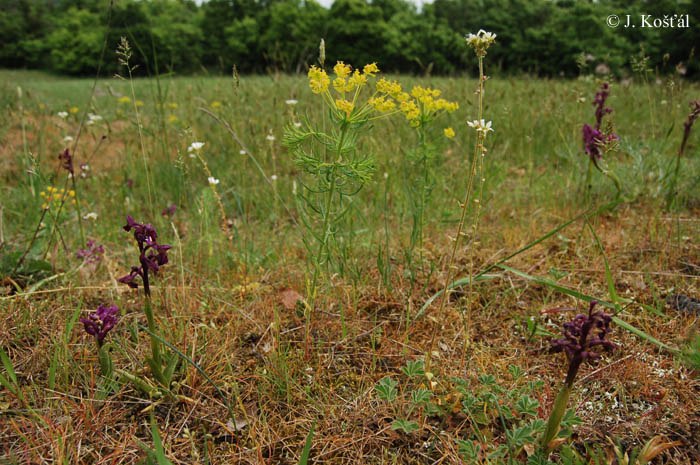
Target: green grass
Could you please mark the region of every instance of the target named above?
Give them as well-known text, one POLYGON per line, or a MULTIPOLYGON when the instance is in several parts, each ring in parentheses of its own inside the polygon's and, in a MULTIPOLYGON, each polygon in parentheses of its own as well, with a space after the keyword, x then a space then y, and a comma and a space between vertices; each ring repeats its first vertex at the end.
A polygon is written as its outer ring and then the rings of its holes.
MULTIPOLYGON (((391 414, 373 398, 373 385, 427 351, 432 319, 412 320, 426 301, 445 286, 445 266, 464 193, 475 135, 464 123, 475 118, 474 79, 395 76, 408 91, 414 84, 441 89, 445 98, 459 102, 461 109, 436 121, 432 135, 440 154, 426 216, 424 262, 407 263, 413 216, 406 183, 414 173, 405 156, 418 142, 402 116, 378 121, 359 147, 376 158, 377 173, 359 194, 337 236, 346 253, 323 284, 315 319, 311 357, 303 357, 303 305, 282 303, 281 293, 290 288, 304 295, 313 271, 302 238, 298 206, 293 195, 305 178, 281 142, 285 125, 303 118, 328 129, 327 114, 303 76, 173 77, 133 80, 143 132, 143 154, 133 104, 118 101, 130 92, 128 80, 99 79, 91 102, 92 79, 70 79, 23 71, 0 71, 0 256, 25 252, 42 215, 42 191, 67 182, 55 158, 88 110, 104 119, 84 128, 75 152, 76 164, 90 163, 90 177, 77 179, 82 214, 95 212, 98 219, 82 219, 85 235, 105 245, 105 258, 96 268, 81 264, 74 255, 82 245, 75 208, 65 205, 52 234, 53 218, 47 214, 27 258, 38 266, 14 277, 6 264, 0 270, 0 348, 6 354, 0 405, 0 437, 8 438, 0 449, 11 464, 28 454, 33 462, 55 457, 56 463, 91 463, 112 454, 135 462, 140 443, 153 444, 152 426, 165 450, 153 448, 173 463, 300 462, 300 455, 315 463, 397 463, 456 462, 456 442, 471 434, 459 412, 454 376, 473 383, 482 373, 502 374, 509 363, 523 368, 527 379, 546 382, 539 402, 547 412, 565 372, 564 360, 547 355, 548 339, 527 334, 526 320, 558 335, 567 313, 541 313, 556 307, 586 307, 577 297, 610 299, 625 311, 617 319, 641 332, 641 338, 617 325, 612 338, 623 348, 582 373, 584 392, 572 392, 572 406, 584 421, 577 433, 580 441, 606 446, 605 433, 633 442, 664 433, 674 440, 693 436, 684 428, 698 417, 682 405, 697 405, 697 382, 680 360, 654 346, 680 347, 693 330, 692 316, 663 306, 663 296, 670 293, 697 295, 697 274, 678 263, 700 263, 698 127, 691 135, 682 165, 678 209, 665 210, 664 190, 680 140, 690 100, 697 98, 700 85, 677 80, 674 86, 613 83, 609 101, 621 151, 607 161, 622 182, 626 200, 612 211, 572 224, 506 262, 502 270, 518 270, 474 283, 473 346, 463 354, 461 313, 467 304, 463 290, 454 294, 444 315, 433 315, 440 325, 435 372, 436 398, 458 408, 437 418, 427 418, 410 434, 391 431, 391 414), (131 236, 122 230, 127 214, 157 227, 160 242, 173 245, 169 263, 155 280, 154 305, 162 336, 190 361, 175 372, 184 401, 152 401, 127 384, 105 402, 96 399, 98 368, 94 346, 74 318, 105 304, 119 304, 123 318, 110 336, 115 369, 140 370, 148 347, 138 293, 116 283, 138 259, 131 236), (279 198, 229 132, 202 108, 227 122, 274 184, 279 198), (219 183, 213 192, 201 163, 188 156, 187 147, 194 141, 205 142, 200 154, 219 183), (652 127, 648 106, 648 91, 657 108, 652 127), (178 210, 170 219, 160 213, 173 202, 178 210), (228 401, 236 414, 236 425, 228 424, 228 401), (450 125, 457 134, 451 142, 441 132, 450 125), (78 107, 65 121, 56 113, 78 107), (229 224, 224 227, 217 193, 229 224), (655 406, 640 412, 634 405, 655 406), (613 411, 612 400, 625 406, 613 411)), ((491 79, 486 83, 485 116, 496 129, 487 139, 483 218, 475 244, 476 272, 534 241, 585 210, 609 203, 616 196, 613 182, 596 172, 593 177, 591 205, 584 203, 587 159, 582 150, 581 125, 594 122, 592 99, 599 85, 592 77, 568 81, 525 78, 491 79)), ((457 251, 455 280, 469 276, 469 245, 465 240, 457 251)), ((699 459, 698 446, 688 442, 671 456, 680 464, 699 459)), ((502 445, 502 429, 496 421, 481 432, 502 445)))

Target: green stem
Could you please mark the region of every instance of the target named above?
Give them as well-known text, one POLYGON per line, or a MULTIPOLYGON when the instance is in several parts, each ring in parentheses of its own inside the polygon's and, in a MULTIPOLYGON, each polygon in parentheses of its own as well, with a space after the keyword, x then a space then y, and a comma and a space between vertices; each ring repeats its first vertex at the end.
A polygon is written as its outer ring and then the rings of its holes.
POLYGON ((110 354, 109 353, 108 345, 102 345, 98 350, 98 357, 101 369, 101 373, 105 379, 111 380, 113 372, 113 366, 110 354))
MULTIPOLYGON (((151 334, 151 351, 153 363, 151 367, 154 377, 167 388, 170 388, 168 387, 162 371, 162 361, 160 351, 160 345, 158 340, 151 334)), ((146 297, 145 302, 144 311, 146 315, 149 331, 154 334, 156 334, 156 330, 150 297, 146 297)))
MULTIPOLYGON (((308 355, 310 336, 311 319, 315 306, 318 282, 323 254, 325 250, 326 256, 326 265, 328 266, 330 252, 328 246, 329 230, 331 218, 331 214, 332 200, 335 193, 336 185, 336 180, 335 165, 332 165, 330 175, 331 181, 325 201, 325 207, 323 213, 322 239, 319 243, 318 251, 315 257, 315 264, 310 293, 310 304, 306 309, 306 350, 308 355)), ((346 136, 348 132, 348 125, 343 123, 337 149, 336 160, 340 159, 343 145, 346 136)))
POLYGON ((561 421, 564 416, 570 395, 571 388, 568 384, 564 384, 558 394, 555 400, 553 409, 550 415, 544 435, 542 436, 541 445, 542 449, 549 451, 551 450, 549 444, 556 436, 559 430, 561 421))
POLYGON ((587 205, 590 201, 592 187, 591 182, 592 184, 592 176, 594 165, 593 160, 589 159, 588 169, 586 175, 584 187, 585 193, 585 198, 587 205))

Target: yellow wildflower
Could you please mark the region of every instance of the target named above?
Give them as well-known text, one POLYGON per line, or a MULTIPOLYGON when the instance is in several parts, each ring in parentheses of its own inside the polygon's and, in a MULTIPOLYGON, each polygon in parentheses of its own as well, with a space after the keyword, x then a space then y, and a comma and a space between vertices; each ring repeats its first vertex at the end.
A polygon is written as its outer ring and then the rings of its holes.
POLYGON ((75 193, 76 194, 74 190, 70 190, 68 193, 70 197, 75 197, 75 193))
POLYGON ((341 111, 345 112, 348 117, 354 108, 354 104, 344 99, 336 99, 335 103, 338 110, 341 111))
POLYGON ((167 106, 173 109, 179 108, 178 107, 178 103, 174 102, 170 102, 166 104, 169 105, 167 106))
POLYGON ((308 72, 308 76, 310 80, 309 85, 313 93, 318 94, 327 91, 328 87, 330 83, 330 80, 325 71, 318 68, 314 65, 312 65, 308 72))
POLYGON ((76 106, 69 108, 69 112, 72 114, 76 114, 79 110, 80 109, 76 106))
POLYGON ((49 208, 48 204, 47 203, 43 203, 41 207, 43 211, 44 210, 45 210, 49 208))
POLYGON ((346 78, 351 75, 352 70, 350 65, 345 65, 343 61, 338 61, 336 65, 334 67, 334 72, 338 77, 342 78, 346 78))
POLYGON ((169 117, 169 121, 170 123, 174 123, 178 121, 178 117, 174 115, 170 115, 169 117))
POLYGON ((386 80, 387 79, 383 78, 376 82, 376 88, 378 92, 385 93, 389 93, 391 89, 391 82, 386 80))
POLYGON ((134 103, 135 106, 139 107, 144 105, 144 102, 140 100, 135 100, 134 103))
POLYGON ((333 85, 334 89, 340 93, 346 92, 345 91, 345 90, 347 83, 346 79, 345 79, 341 77, 337 77, 337 78, 333 80, 333 85))
POLYGON ((130 97, 126 96, 123 96, 119 98, 118 101, 119 104, 127 104, 131 102, 131 101, 130 97))
POLYGON ((375 61, 375 63, 368 64, 364 66, 363 70, 363 74, 365 75, 372 76, 373 78, 374 74, 375 74, 379 72, 379 70, 375 61))
POLYGON ((220 102, 215 100, 211 102, 211 108, 215 109, 221 106, 221 104, 220 102))
POLYGON ((379 112, 385 113, 390 111, 396 108, 396 103, 392 100, 387 100, 383 95, 382 97, 374 98, 370 100, 370 104, 374 106, 379 112))
POLYGON ((360 74, 359 70, 355 70, 354 74, 353 75, 349 80, 350 83, 353 83, 353 85, 359 88, 363 86, 363 85, 367 83, 367 79, 366 75, 362 74, 360 74))
POLYGON ((426 95, 426 90, 419 86, 414 86, 411 92, 411 96, 415 97, 413 98, 419 99, 425 95, 426 95))
POLYGON ((452 127, 449 127, 444 129, 444 134, 446 137, 451 139, 452 138, 455 136, 455 133, 452 127))
POLYGON ((412 120, 417 119, 420 115, 420 111, 413 100, 402 102, 400 108, 408 120, 412 120))
POLYGON ((404 102, 408 100, 409 100, 410 96, 408 93, 404 92, 401 92, 397 95, 393 97, 399 102, 404 102))

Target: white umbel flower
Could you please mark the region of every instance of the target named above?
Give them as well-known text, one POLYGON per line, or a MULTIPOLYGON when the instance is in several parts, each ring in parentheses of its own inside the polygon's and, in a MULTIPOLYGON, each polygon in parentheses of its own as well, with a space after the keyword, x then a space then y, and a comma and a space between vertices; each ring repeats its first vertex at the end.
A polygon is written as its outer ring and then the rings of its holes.
POLYGON ((188 148, 188 153, 197 152, 206 144, 202 142, 193 142, 188 148))
POLYGON ((219 184, 220 180, 215 178, 211 176, 207 178, 210 185, 214 186, 218 184, 219 184))
POLYGON ((465 38, 468 45, 476 50, 484 51, 491 45, 495 42, 496 34, 480 29, 477 34, 469 33, 465 38))
POLYGON ((471 127, 475 129, 479 132, 482 132, 485 136, 489 131, 493 131, 492 127, 492 121, 485 122, 485 119, 469 121, 466 123, 471 127))

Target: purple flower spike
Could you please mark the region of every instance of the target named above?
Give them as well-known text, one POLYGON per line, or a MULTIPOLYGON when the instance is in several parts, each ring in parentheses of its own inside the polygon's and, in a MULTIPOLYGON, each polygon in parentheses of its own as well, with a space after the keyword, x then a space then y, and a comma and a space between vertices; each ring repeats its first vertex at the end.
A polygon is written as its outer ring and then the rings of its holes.
POLYGON ((118 282, 125 284, 134 289, 138 288, 138 283, 134 281, 136 277, 141 275, 141 268, 132 266, 130 274, 127 275, 118 279, 118 282))
POLYGON ((73 162, 72 157, 67 147, 64 152, 58 154, 58 158, 61 163, 61 167, 65 169, 72 175, 74 174, 73 162))
POLYGON ((606 82, 601 85, 600 89, 595 95, 593 105, 596 109, 595 112, 596 122, 595 129, 587 124, 583 124, 583 137, 584 151, 599 170, 598 161, 602 156, 600 149, 601 145, 615 140, 619 140, 619 137, 613 133, 605 134, 601 131, 602 121, 604 116, 613 112, 611 108, 605 106, 606 101, 610 93, 609 84, 606 82))
POLYGON ((570 322, 564 323, 564 337, 551 340, 551 352, 565 352, 569 363, 569 367, 565 383, 572 386, 580 365, 587 359, 597 359, 601 355, 591 349, 599 346, 603 350, 612 350, 616 348, 615 344, 604 338, 609 334, 612 317, 601 311, 592 311, 598 302, 594 299, 590 304, 588 315, 579 314, 570 322))
POLYGON ((101 245, 97 245, 93 239, 87 240, 87 245, 85 249, 79 249, 76 254, 78 258, 82 258, 83 260, 89 264, 94 264, 99 262, 102 260, 104 252, 104 247, 101 245))
POLYGON ((609 84, 605 81, 601 86, 600 90, 596 93, 594 99, 593 104, 596 108, 595 114, 596 118, 596 129, 600 131, 602 120, 604 115, 612 113, 612 109, 604 106, 607 99, 610 94, 609 84))
POLYGON ((700 100, 690 101, 691 110, 687 119, 684 123, 684 131, 681 146, 679 150, 679 156, 683 154, 688 139, 690 134, 691 129, 695 121, 700 115, 700 100))
POLYGON ((144 284, 144 290, 147 296, 150 296, 149 277, 149 271, 157 274, 161 266, 168 263, 167 251, 172 247, 168 245, 162 245, 157 243, 157 233, 152 225, 138 223, 130 216, 126 217, 127 224, 122 228, 127 232, 133 232, 139 248, 139 257, 140 267, 132 267, 130 274, 119 279, 119 282, 126 284, 132 288, 138 288, 138 284, 134 281, 137 276, 141 276, 144 284))
POLYGON ((583 129, 583 139, 585 152, 591 159, 598 169, 597 160, 601 158, 602 154, 600 150, 600 146, 607 142, 610 142, 614 140, 619 140, 619 137, 613 133, 605 135, 599 130, 593 128, 587 124, 584 124, 583 129))
POLYGON ((102 346, 107 333, 117 325, 119 310, 117 306, 106 307, 100 306, 95 312, 89 314, 87 318, 81 318, 81 321, 84 325, 86 333, 95 336, 98 346, 102 346))
POLYGON ((172 217, 174 214, 176 210, 176 205, 172 202, 171 205, 163 210, 161 214, 164 217, 172 217))

